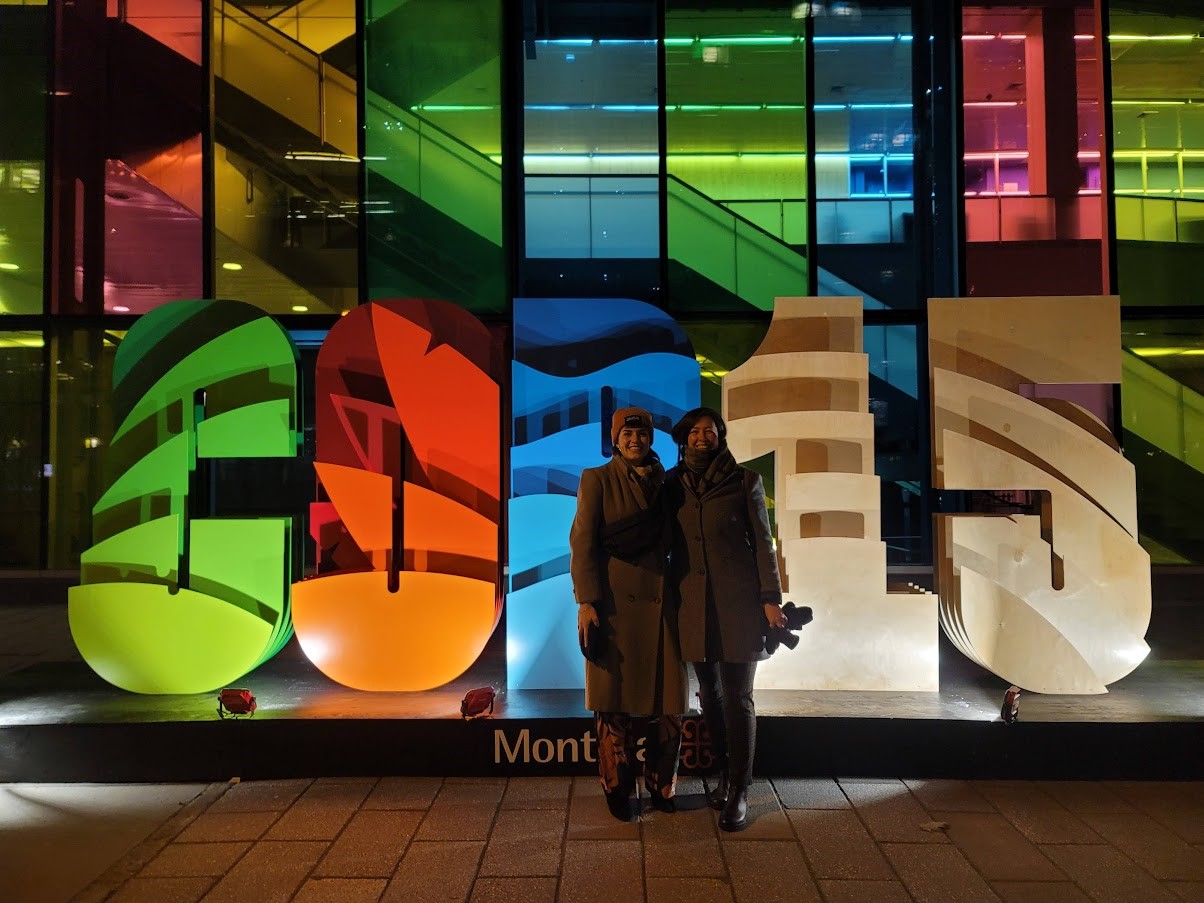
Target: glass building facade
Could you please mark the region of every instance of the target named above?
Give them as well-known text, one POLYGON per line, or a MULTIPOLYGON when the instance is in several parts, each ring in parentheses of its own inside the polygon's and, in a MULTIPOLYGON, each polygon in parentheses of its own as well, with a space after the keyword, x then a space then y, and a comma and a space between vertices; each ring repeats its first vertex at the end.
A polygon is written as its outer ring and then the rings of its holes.
MULTIPOLYGON (((703 402, 718 404, 720 379, 757 349, 776 295, 861 295, 884 529, 892 565, 930 565, 932 513, 1000 503, 992 499, 941 497, 931 489, 925 311, 928 297, 1120 294, 1125 375, 1110 424, 1137 470, 1142 542, 1157 564, 1204 564, 1204 296, 1204 16, 1191 0, 1032 0, 974 5, 953 0, 781 2, 494 0, 83 0, 0 3, 0 413, 0 569, 75 569, 86 546, 113 425, 113 354, 136 317, 174 299, 227 298, 250 302, 279 319, 300 346, 304 386, 312 387, 314 351, 340 315, 372 299, 443 298, 480 317, 502 349, 512 342, 514 299, 628 298, 658 307, 679 322, 703 367, 703 402)), ((262 463, 214 469, 213 498, 238 498, 238 510, 304 512, 314 488, 305 460, 283 479, 254 478, 262 463)), ((312 412, 304 446, 312 461, 312 412)))

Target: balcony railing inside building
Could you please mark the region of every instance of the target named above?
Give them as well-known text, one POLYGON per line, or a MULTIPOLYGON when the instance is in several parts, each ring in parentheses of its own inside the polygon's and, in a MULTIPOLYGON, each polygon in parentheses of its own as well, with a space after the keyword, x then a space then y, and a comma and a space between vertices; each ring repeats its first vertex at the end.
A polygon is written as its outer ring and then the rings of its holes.
POLYGON ((1115 200, 1116 210, 1116 236, 1118 240, 1199 244, 1204 244, 1204 198, 1175 198, 1144 196, 1124 196, 1118 195, 1115 200))

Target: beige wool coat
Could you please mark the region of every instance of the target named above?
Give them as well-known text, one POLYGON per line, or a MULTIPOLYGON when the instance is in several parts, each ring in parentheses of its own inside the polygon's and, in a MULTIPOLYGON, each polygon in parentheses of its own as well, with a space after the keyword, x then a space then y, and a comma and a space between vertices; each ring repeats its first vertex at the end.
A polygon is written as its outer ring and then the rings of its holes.
MULTIPOLYGON (((668 531, 660 531, 665 540, 629 561, 607 554, 600 535, 604 525, 617 523, 648 508, 650 501, 635 474, 617 454, 606 466, 583 470, 578 493, 577 511, 570 533, 570 571, 577 604, 592 603, 598 612, 604 639, 600 662, 585 661, 586 705, 589 710, 647 715, 683 714, 687 709, 688 678, 680 652, 672 593, 666 593, 668 531)), ((658 466, 654 480, 658 485, 663 479, 663 471, 658 466)))

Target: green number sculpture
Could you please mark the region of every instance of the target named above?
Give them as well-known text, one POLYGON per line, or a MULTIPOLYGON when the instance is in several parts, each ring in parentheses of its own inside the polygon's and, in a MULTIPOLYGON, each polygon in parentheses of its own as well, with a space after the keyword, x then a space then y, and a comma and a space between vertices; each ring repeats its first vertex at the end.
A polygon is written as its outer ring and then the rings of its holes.
POLYGON ((74 640, 85 661, 105 680, 127 691, 150 694, 198 693, 229 684, 275 654, 291 636, 290 605, 292 522, 289 517, 197 518, 189 487, 199 459, 297 456, 298 450, 297 351, 286 331, 256 307, 236 301, 181 301, 161 307, 137 320, 117 351, 114 373, 114 407, 120 424, 105 459, 111 482, 93 509, 94 545, 81 555, 81 585, 69 591, 69 621, 74 640))

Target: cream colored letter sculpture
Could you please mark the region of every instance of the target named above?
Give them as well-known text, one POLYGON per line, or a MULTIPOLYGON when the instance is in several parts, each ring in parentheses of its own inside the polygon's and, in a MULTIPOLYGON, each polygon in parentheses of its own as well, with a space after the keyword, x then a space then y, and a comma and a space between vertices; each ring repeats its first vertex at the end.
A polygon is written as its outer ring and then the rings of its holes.
POLYGON ((868 411, 868 360, 862 349, 861 298, 777 298, 769 331, 754 356, 723 379, 723 401, 731 451, 741 461, 775 453, 775 508, 784 585, 788 598, 814 609, 814 622, 800 631, 800 644, 794 651, 782 650, 758 667, 756 687, 773 689, 938 690, 937 602, 926 592, 887 593, 885 544, 880 541, 880 486, 873 469, 873 417, 868 411))
POLYGON ((931 299, 929 306, 929 343, 934 445, 934 484, 937 488, 993 491, 1038 490, 1042 497, 1041 516, 942 515, 938 517, 935 556, 942 628, 962 653, 1011 683, 1044 693, 1104 693, 1106 685, 1129 674, 1150 651, 1143 639, 1151 613, 1150 559, 1137 542, 1135 475, 1104 423, 1080 403, 1094 389, 1121 381, 1119 299, 1102 297, 931 299))

